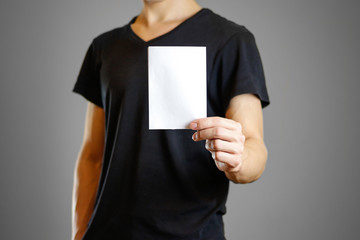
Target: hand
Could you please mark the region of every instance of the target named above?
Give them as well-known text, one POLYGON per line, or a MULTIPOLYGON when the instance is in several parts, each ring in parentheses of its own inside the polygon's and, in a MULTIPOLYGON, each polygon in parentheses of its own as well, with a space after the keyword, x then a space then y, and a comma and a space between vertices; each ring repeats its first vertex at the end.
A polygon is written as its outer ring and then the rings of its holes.
POLYGON ((197 119, 190 124, 190 128, 198 131, 193 134, 192 138, 195 142, 199 141, 206 140, 205 148, 211 153, 217 167, 220 171, 229 172, 238 172, 242 165, 242 156, 244 151, 245 137, 242 132, 242 127, 240 123, 230 119, 218 117, 209 117, 207 118, 197 119))

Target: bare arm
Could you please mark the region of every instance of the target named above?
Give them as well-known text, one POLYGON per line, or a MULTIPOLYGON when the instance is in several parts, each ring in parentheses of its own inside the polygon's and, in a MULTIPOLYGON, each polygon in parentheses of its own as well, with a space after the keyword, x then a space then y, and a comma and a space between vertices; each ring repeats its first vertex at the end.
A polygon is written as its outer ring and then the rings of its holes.
POLYGON ((263 120, 261 104, 260 100, 254 94, 242 94, 233 98, 226 113, 226 118, 212 117, 196 120, 189 126, 198 131, 193 135, 194 141, 206 140, 206 148, 211 152, 219 170, 224 171, 227 177, 232 181, 236 183, 249 183, 258 179, 262 174, 265 168, 267 157, 267 150, 263 140, 263 120))
POLYGON ((242 156, 242 161, 240 171, 236 172, 226 172, 227 177, 235 182, 246 183, 252 182, 260 178, 265 168, 268 154, 267 149, 263 140, 263 118, 260 100, 255 96, 251 94, 244 94, 246 95, 241 95, 232 99, 228 110, 226 114, 226 117, 240 123, 242 127, 242 132, 245 137, 244 149, 242 156))
POLYGON ((101 171, 102 160, 104 149, 105 125, 105 115, 103 109, 90 102, 89 101, 87 108, 83 141, 77 160, 75 168, 74 179, 72 209, 72 240, 80 240, 83 236, 86 230, 88 222, 92 214, 101 171))

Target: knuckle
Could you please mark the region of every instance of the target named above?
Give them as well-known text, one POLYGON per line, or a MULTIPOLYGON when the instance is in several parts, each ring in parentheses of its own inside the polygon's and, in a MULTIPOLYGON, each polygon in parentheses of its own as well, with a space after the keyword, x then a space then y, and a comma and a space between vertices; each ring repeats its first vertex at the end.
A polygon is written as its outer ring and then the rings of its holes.
POLYGON ((206 118, 202 120, 204 121, 200 122, 203 124, 201 126, 202 128, 208 126, 209 124, 209 120, 210 119, 206 118))
POLYGON ((206 119, 199 119, 197 122, 197 129, 203 129, 206 124, 206 119))
POLYGON ((234 169, 237 168, 241 163, 241 162, 240 158, 233 158, 233 161, 232 161, 228 164, 232 166, 230 167, 234 169))
POLYGON ((233 141, 236 142, 241 142, 241 136, 240 136, 236 134, 234 134, 233 137, 233 141))
POLYGON ((232 171, 235 172, 239 170, 239 168, 240 164, 234 164, 234 166, 232 166, 232 171))
POLYGON ((222 154, 220 154, 222 153, 218 151, 214 153, 216 154, 214 154, 215 156, 216 161, 217 160, 221 159, 222 154))
POLYGON ((217 127, 215 128, 214 129, 214 135, 217 139, 218 138, 222 135, 223 131, 222 128, 217 127))
POLYGON ((226 164, 230 166, 228 167, 234 168, 238 165, 237 164, 236 162, 231 162, 226 164))
POLYGON ((214 123, 218 125, 221 123, 222 119, 219 117, 215 117, 214 119, 214 123))
POLYGON ((245 136, 242 134, 238 135, 234 136, 234 137, 236 141, 236 142, 243 143, 244 143, 245 139, 245 136))
POLYGON ((216 150, 220 149, 221 145, 220 141, 218 140, 213 140, 213 148, 216 150))
POLYGON ((239 153, 242 154, 244 151, 244 145, 241 145, 239 149, 239 153))
POLYGON ((238 147, 234 149, 235 154, 241 154, 241 147, 238 147))
POLYGON ((209 127, 213 125, 214 123, 214 119, 210 117, 205 119, 206 127, 209 127))

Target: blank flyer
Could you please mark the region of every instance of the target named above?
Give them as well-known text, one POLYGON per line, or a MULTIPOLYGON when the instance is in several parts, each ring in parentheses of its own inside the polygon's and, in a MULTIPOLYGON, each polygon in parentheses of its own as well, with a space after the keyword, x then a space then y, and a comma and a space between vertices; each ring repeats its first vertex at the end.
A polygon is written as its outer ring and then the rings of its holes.
POLYGON ((190 122, 198 118, 203 118, 207 116, 206 75, 206 47, 170 46, 150 46, 148 49, 148 76, 149 98, 149 129, 187 129, 190 122))

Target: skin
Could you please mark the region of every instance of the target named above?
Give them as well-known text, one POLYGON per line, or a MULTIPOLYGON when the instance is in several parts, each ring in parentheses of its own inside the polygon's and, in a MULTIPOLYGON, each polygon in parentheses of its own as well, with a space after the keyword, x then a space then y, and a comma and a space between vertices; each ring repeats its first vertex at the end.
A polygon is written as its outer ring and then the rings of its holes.
POLYGON ((206 141, 205 147, 211 154, 218 169, 225 172, 227 178, 235 183, 250 183, 258 179, 262 174, 265 168, 268 152, 263 140, 263 118, 261 104, 259 98, 252 94, 242 94, 233 98, 226 113, 226 118, 212 117, 195 120, 189 126, 196 131, 193 135, 193 141, 206 141))
POLYGON ((178 25, 202 9, 195 1, 191 0, 143 0, 143 8, 136 20, 131 26, 132 30, 141 38, 145 41, 148 41, 164 34, 172 30, 178 25))
POLYGON ((85 233, 87 224, 90 219, 93 209, 101 171, 102 157, 104 151, 105 135, 105 114, 103 109, 88 101, 85 123, 83 142, 77 159, 75 168, 73 192, 72 211, 72 239, 80 240, 85 233))
MULTIPOLYGON (((204 141, 206 148, 212 156, 218 169, 224 172, 228 179, 236 183, 249 183, 258 179, 264 171, 267 157, 267 151, 263 139, 263 118, 260 100, 254 94, 241 94, 232 99, 226 112, 226 118, 212 117, 194 120, 189 126, 196 131, 193 136, 193 141, 204 141)), ((103 109, 88 101, 83 141, 75 166, 72 208, 72 240, 80 240, 83 236, 92 214, 101 171, 104 150, 105 136, 105 113, 103 109)), ((194 0, 143 0, 143 8, 137 19, 131 26, 134 32, 146 42, 170 31, 200 10, 200 6, 194 0)))

